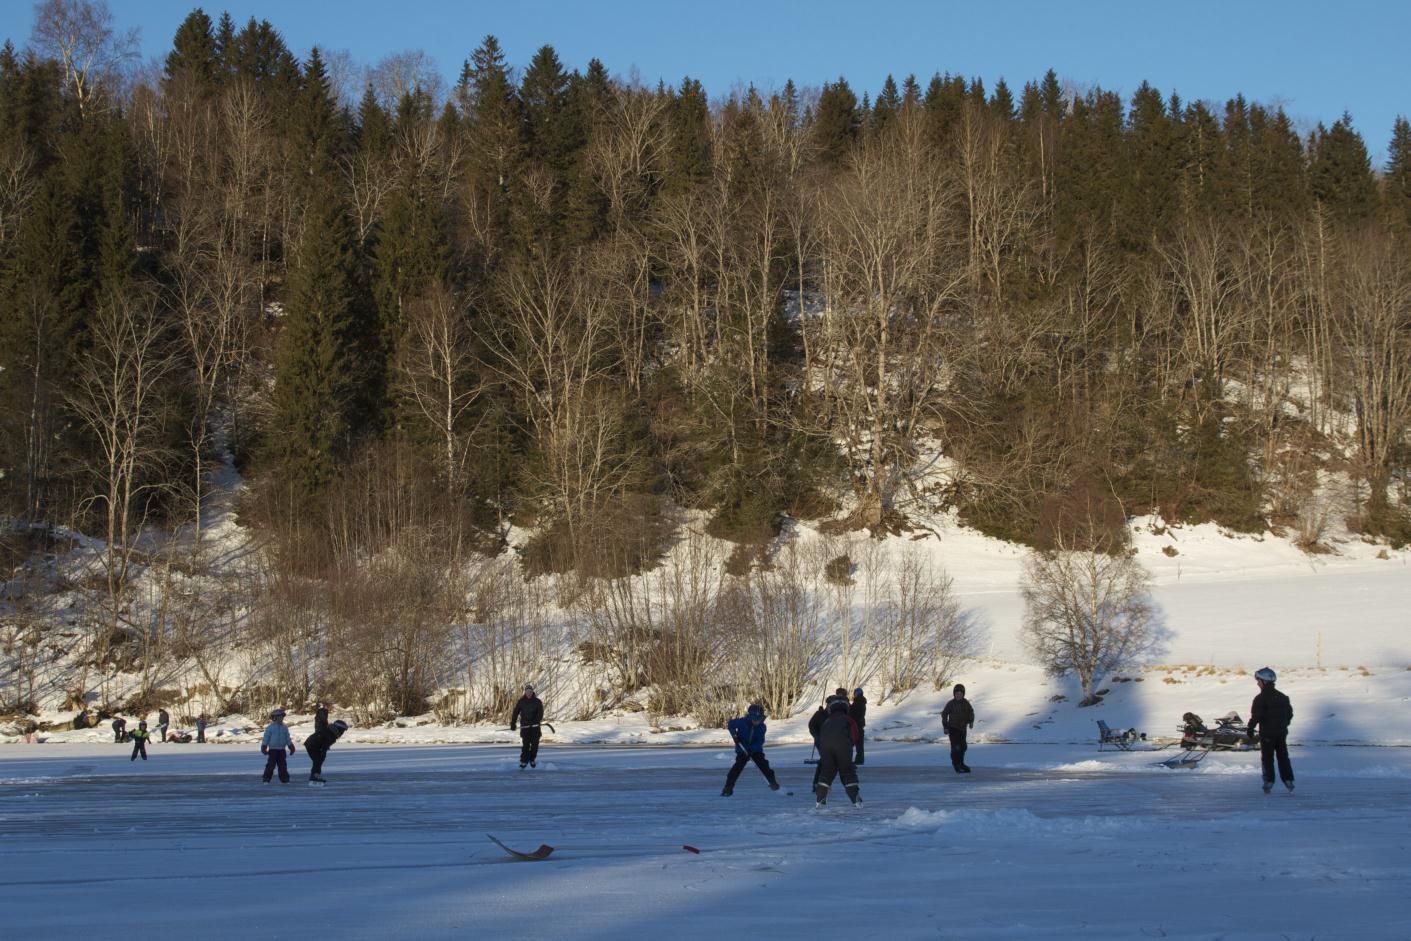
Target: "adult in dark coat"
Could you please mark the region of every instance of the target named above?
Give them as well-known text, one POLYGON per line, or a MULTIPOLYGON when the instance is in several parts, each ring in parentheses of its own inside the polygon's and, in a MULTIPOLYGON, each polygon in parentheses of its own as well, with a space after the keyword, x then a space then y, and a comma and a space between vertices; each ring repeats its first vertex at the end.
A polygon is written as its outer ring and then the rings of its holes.
POLYGON ((197 732, 196 743, 205 743, 205 732, 207 725, 207 720, 206 715, 202 714, 197 717, 195 724, 197 732))
POLYGON ((168 731, 170 723, 170 718, 169 713, 164 709, 160 709, 158 719, 158 727, 160 731, 162 742, 166 742, 168 738, 168 731))
POLYGON ((538 748, 541 736, 541 725, 543 718, 543 702, 536 696, 534 688, 531 684, 525 684, 523 696, 516 702, 509 725, 512 731, 518 727, 521 735, 522 745, 519 765, 520 769, 536 766, 538 748))
POLYGON ((834 698, 830 704, 828 717, 820 729, 819 745, 820 758, 815 787, 815 795, 819 807, 825 804, 835 775, 840 778, 852 803, 861 807, 858 777, 853 759, 853 752, 860 739, 857 724, 848 713, 848 704, 846 698, 834 698))
POLYGON ((111 725, 115 736, 114 743, 122 743, 127 740, 126 725, 126 720, 119 716, 113 718, 111 725))
POLYGON ((317 729, 303 741, 304 747, 312 762, 309 778, 309 782, 323 782, 321 770, 328 751, 347 729, 347 724, 342 720, 336 720, 322 729, 317 729))
POLYGON ((1260 690, 1252 704, 1247 732, 1251 736, 1259 730, 1264 792, 1269 793, 1273 786, 1276 759, 1280 779, 1289 791, 1294 790, 1294 776, 1287 748, 1287 732, 1294 714, 1289 698, 1275 688, 1276 675, 1272 669, 1266 667, 1256 672, 1255 678, 1260 690))
POLYGON ((867 701, 861 687, 854 689, 853 698, 848 710, 850 716, 858 726, 858 739, 855 757, 855 765, 862 765, 864 761, 864 748, 867 701))
POLYGON ((966 741, 967 729, 973 728, 975 716, 973 708, 965 697, 965 688, 963 684, 956 684, 953 691, 953 699, 947 703, 942 712, 942 724, 950 740, 952 765, 956 773, 970 773, 971 769, 965 764, 964 757, 968 746, 966 741))

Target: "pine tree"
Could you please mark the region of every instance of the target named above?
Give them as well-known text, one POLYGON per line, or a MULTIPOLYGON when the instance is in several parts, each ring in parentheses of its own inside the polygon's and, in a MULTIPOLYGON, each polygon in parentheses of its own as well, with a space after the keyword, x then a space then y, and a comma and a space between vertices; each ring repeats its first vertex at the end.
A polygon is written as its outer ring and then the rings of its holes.
POLYGON ((1392 137, 1389 147, 1385 178, 1387 208, 1394 225, 1406 228, 1411 227, 1411 122, 1399 115, 1395 120, 1392 137))
POLYGON ((1314 134, 1309 172, 1311 196, 1336 218, 1346 222, 1359 222, 1370 217, 1376 208, 1376 189, 1366 148, 1361 136, 1353 130, 1351 115, 1345 114, 1327 130, 1320 124, 1314 134))
POLYGON ((901 111, 902 100, 896 84, 890 73, 886 78, 881 91, 872 107, 870 123, 870 130, 875 134, 882 134, 895 122, 901 111))
POLYGON ((1125 153, 1125 170, 1121 197, 1122 221, 1119 237, 1128 250, 1142 250, 1156 237, 1169 231, 1177 204, 1176 187, 1179 165, 1176 149, 1178 136, 1159 91, 1144 82, 1133 95, 1125 153))
POLYGON ((293 501, 310 513, 314 511, 359 436, 370 430, 367 421, 375 403, 370 402, 381 368, 375 355, 374 312, 365 287, 353 229, 333 191, 324 188, 310 203, 309 216, 290 276, 286 313, 277 346, 272 414, 265 447, 281 486, 286 486, 293 501))
POLYGON ((181 79, 192 82, 203 91, 212 91, 220 82, 222 69, 216 38, 212 31, 212 21, 200 8, 196 8, 187 16, 178 29, 173 40, 173 49, 165 58, 164 73, 167 81, 172 82, 181 79))
POLYGON ((705 92, 699 81, 687 77, 683 79, 680 88, 673 97, 668 116, 668 155, 663 184, 663 191, 676 192, 696 187, 709 176, 711 165, 711 140, 709 107, 705 92))
POLYGON ((836 166, 848 155, 861 127, 861 117, 859 113, 857 99, 845 79, 841 78, 835 83, 825 84, 820 94, 815 113, 812 134, 819 162, 825 166, 836 166))

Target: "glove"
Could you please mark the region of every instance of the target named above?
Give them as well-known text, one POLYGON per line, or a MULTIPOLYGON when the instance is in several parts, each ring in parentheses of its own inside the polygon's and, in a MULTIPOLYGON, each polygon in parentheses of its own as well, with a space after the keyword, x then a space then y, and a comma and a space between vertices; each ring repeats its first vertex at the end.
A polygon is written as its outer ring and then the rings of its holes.
POLYGON ((269 751, 268 746, 261 744, 261 753, 268 756, 269 751))
POLYGON ((295 746, 291 743, 289 746, 289 754, 292 755, 296 752, 295 746))

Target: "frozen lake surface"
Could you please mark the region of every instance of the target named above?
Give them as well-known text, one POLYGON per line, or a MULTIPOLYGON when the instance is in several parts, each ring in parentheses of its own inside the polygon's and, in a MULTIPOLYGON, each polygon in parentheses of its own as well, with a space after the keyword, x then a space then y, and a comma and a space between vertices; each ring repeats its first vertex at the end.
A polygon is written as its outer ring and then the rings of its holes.
POLYGON ((878 742, 860 771, 865 808, 853 809, 836 787, 834 805, 814 811, 804 747, 767 750, 786 790, 771 794, 757 770, 748 766, 732 798, 718 797, 731 754, 724 748, 545 746, 538 770, 520 772, 508 746, 343 746, 330 752, 327 788, 308 788, 303 751, 292 759, 293 784, 260 783, 263 758, 249 746, 152 746, 152 761, 132 764, 123 745, 0 746, 0 922, 4 938, 757 938, 1398 938, 1411 937, 1411 749, 1316 746, 1293 749, 1298 791, 1261 794, 1256 755, 1213 755, 1197 770, 1168 770, 1151 764, 1168 753, 1098 753, 1095 746, 973 745, 967 759, 975 773, 955 776, 943 746, 878 742), (557 848, 546 862, 514 862, 485 838, 488 832, 516 849, 557 848))

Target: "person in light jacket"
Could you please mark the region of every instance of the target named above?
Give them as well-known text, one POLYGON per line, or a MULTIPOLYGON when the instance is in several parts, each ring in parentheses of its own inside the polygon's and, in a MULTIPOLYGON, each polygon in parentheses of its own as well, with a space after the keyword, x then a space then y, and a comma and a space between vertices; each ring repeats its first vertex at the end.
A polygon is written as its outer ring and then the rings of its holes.
POLYGON ((277 767, 281 783, 288 783, 290 779, 287 764, 287 756, 293 754, 296 750, 284 721, 286 713, 282 708, 278 708, 271 713, 271 722, 265 729, 261 744, 261 752, 267 756, 266 765, 263 774, 263 782, 269 784, 277 767))

